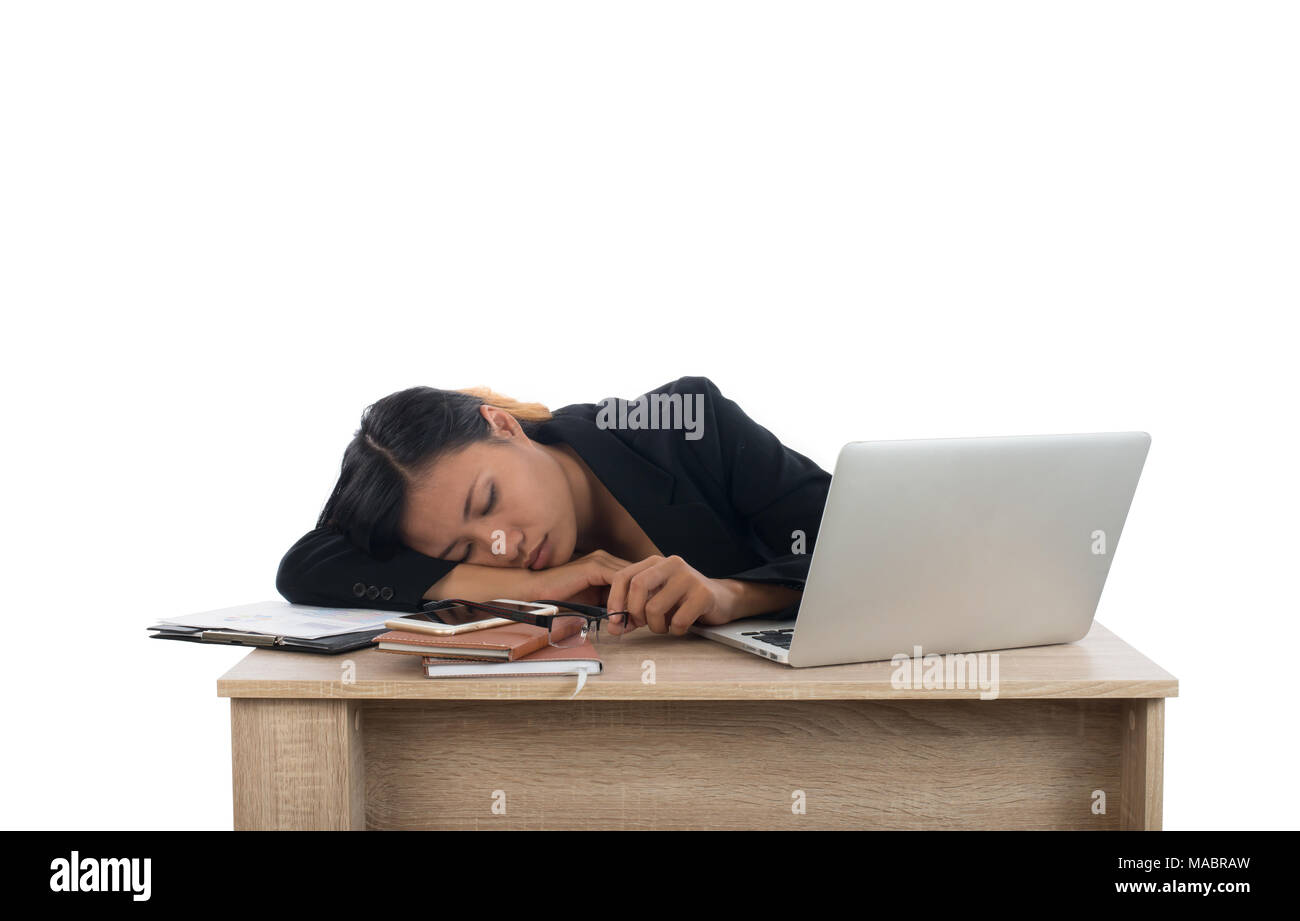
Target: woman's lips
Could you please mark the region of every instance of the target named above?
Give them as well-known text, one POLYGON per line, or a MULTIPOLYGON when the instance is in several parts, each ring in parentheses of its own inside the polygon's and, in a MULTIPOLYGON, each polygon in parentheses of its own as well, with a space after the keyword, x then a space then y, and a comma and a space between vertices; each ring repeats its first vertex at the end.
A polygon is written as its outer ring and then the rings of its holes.
POLYGON ((546 535, 531 556, 527 564, 528 568, 536 570, 543 568, 546 561, 544 553, 547 549, 549 535, 546 535))

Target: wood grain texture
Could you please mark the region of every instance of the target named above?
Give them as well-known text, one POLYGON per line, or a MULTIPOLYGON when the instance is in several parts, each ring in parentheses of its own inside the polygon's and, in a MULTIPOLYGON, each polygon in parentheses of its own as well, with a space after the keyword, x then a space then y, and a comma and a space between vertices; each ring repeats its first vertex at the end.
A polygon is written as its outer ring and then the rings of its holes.
POLYGON ((1123 746, 1121 786, 1122 790, 1121 827, 1128 830, 1158 830, 1162 828, 1163 802, 1164 699, 1141 699, 1125 701, 1122 717, 1123 746))
POLYGON ((1094 816, 1091 792, 1102 788, 1115 803, 1121 784, 1121 717, 1127 702, 1110 700, 890 701, 623 702, 582 700, 562 703, 519 701, 406 702, 365 705, 367 825, 372 828, 425 829, 1062 829, 1116 829, 1121 821, 1117 810, 1094 816), (807 814, 792 813, 793 792, 806 793, 807 814), (492 814, 495 791, 504 793, 505 815, 492 814))
POLYGON ((340 700, 273 700, 237 699, 231 701, 234 826, 237 830, 299 829, 304 830, 348 830, 364 828, 364 764, 358 704, 340 700))
MULTIPOLYGON (((591 679, 582 693, 582 700, 736 700, 971 699, 980 696, 977 688, 935 690, 895 688, 890 681, 895 668, 885 662, 792 669, 696 636, 675 638, 639 631, 617 643, 601 645, 605 672, 591 679), (654 662, 656 682, 649 685, 642 680, 646 661, 654 662)), ((337 657, 255 650, 218 680, 218 695, 234 698, 532 700, 564 700, 574 691, 574 678, 426 679, 418 657, 381 653, 372 649, 337 657), (344 683, 343 663, 355 664, 355 681, 344 683)), ((1003 699, 1079 698, 1157 698, 1178 696, 1178 680, 1098 623, 1079 643, 999 651, 999 696, 1003 699)))

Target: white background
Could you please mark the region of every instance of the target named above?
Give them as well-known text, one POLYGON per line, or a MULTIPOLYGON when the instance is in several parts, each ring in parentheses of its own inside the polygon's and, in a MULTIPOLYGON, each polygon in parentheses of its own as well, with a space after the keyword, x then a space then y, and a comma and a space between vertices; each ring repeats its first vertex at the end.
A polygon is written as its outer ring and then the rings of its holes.
POLYGON ((811 2, 73 3, 44 1, 0 4, 0 291, 4 313, 4 666, 3 828, 228 828, 231 823, 228 708, 214 682, 244 651, 147 641, 144 627, 161 617, 273 597, 278 558, 315 521, 364 406, 401 387, 480 385, 552 406, 637 394, 684 374, 705 374, 785 442, 829 467, 845 440, 1144 429, 1153 447, 1097 618, 1179 678, 1182 694, 1167 704, 1166 828, 1294 828, 1297 503, 1293 316, 1298 298, 1300 15, 1292 3, 811 2))

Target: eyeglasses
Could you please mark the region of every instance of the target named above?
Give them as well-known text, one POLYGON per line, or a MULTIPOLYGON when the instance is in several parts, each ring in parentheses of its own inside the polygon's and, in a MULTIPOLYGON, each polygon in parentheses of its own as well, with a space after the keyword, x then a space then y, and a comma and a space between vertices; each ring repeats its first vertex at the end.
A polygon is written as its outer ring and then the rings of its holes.
POLYGON ((535 604, 555 606, 561 612, 554 614, 539 614, 482 602, 448 599, 425 605, 424 610, 434 612, 444 607, 461 606, 472 612, 477 612, 518 622, 547 628, 549 645, 564 648, 581 647, 588 639, 594 643, 601 642, 602 632, 606 642, 620 639, 620 634, 601 630, 601 623, 610 623, 621 628, 626 624, 627 612, 610 612, 599 606, 539 599, 535 604))

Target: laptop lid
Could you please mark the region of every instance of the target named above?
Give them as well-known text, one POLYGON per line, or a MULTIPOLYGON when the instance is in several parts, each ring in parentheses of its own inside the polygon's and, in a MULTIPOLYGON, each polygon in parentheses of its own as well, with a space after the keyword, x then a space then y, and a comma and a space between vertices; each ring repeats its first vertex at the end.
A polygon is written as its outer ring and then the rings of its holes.
POLYGON ((1117 433, 864 442, 846 444, 837 461, 789 654, 790 665, 803 666, 888 659, 897 654, 966 652, 1076 641, 1089 631, 1150 443, 1146 432, 1117 433))

